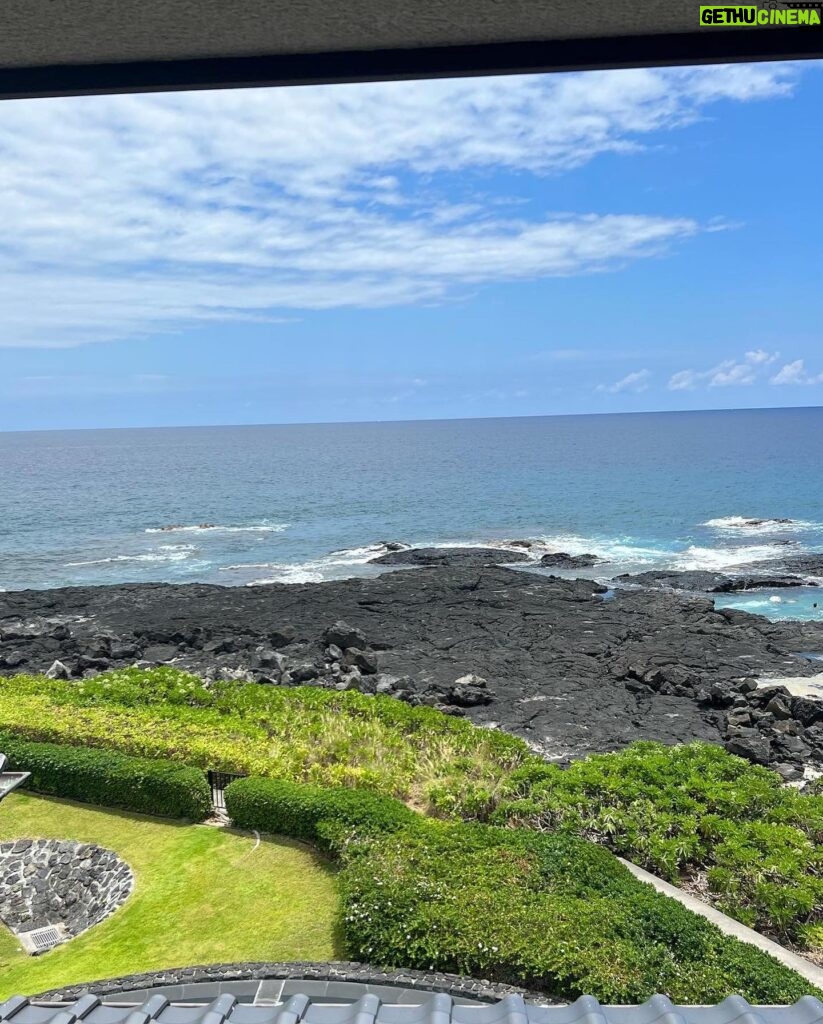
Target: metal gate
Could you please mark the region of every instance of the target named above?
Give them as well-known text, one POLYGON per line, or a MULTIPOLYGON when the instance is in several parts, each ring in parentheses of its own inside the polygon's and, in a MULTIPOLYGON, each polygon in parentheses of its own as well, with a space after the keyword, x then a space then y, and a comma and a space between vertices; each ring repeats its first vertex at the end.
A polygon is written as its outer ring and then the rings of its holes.
POLYGON ((212 770, 208 770, 207 775, 210 788, 213 807, 217 810, 221 810, 225 811, 226 806, 225 801, 225 789, 232 781, 245 776, 226 772, 212 770))

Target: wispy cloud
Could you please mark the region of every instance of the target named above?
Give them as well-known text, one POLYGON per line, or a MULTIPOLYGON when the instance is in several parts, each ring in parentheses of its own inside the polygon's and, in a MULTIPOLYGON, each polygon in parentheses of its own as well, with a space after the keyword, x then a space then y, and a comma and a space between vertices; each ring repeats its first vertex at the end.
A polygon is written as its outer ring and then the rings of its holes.
POLYGON ((537 175, 565 174, 605 153, 635 153, 652 134, 696 121, 716 100, 756 101, 790 94, 798 71, 776 64, 377 85, 17 102, 0 108, 0 302, 4 311, 0 345, 63 346, 176 329, 214 320, 273 320, 289 311, 438 301, 484 283, 601 272, 659 254, 716 223, 700 224, 690 217, 598 212, 569 216, 522 203, 520 194, 488 196, 489 176, 501 170, 537 175))
POLYGON ((812 385, 823 384, 823 373, 813 374, 807 373, 804 359, 798 359, 783 366, 768 382, 772 385, 812 385))
POLYGON ((651 372, 647 369, 644 369, 630 373, 621 379, 609 385, 599 384, 595 390, 601 392, 613 394, 619 394, 625 392, 640 393, 648 389, 652 376, 651 372))
POLYGON ((710 388, 753 385, 761 376, 764 370, 779 358, 779 353, 770 353, 761 349, 747 352, 741 359, 727 359, 706 370, 700 371, 689 369, 678 371, 671 376, 668 383, 669 390, 693 390, 704 385, 710 388))

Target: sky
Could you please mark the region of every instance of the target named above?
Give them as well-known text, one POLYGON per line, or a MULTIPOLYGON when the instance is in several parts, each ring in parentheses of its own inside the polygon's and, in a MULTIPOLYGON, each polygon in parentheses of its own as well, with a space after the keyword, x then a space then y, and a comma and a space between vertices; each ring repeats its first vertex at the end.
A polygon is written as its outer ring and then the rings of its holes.
POLYGON ((773 63, 282 89, 16 101, 0 104, 0 430, 205 424, 315 422, 818 405, 823 397, 823 290, 820 286, 823 65, 773 63))

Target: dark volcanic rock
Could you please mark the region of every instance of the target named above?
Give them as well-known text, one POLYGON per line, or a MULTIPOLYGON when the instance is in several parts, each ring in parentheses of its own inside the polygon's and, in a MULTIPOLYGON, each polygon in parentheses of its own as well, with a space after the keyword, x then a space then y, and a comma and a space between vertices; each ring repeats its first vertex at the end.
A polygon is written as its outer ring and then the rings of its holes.
POLYGON ((159 644, 148 647, 143 653, 143 660, 154 663, 161 664, 168 662, 177 657, 179 653, 178 648, 165 644, 159 644))
POLYGON ((725 593, 767 588, 771 589, 799 587, 808 585, 805 579, 797 576, 778 573, 748 573, 736 575, 697 570, 688 571, 652 570, 637 574, 624 574, 614 578, 613 582, 647 587, 711 593, 725 593))
POLYGON ((572 569, 590 567, 598 563, 601 560, 596 555, 588 553, 574 556, 564 552, 553 552, 544 555, 540 561, 540 565, 544 567, 550 567, 562 569, 572 569))
POLYGON ((772 759, 770 742, 755 729, 740 729, 734 733, 726 744, 726 749, 731 753, 763 765, 768 765, 772 759))
POLYGON ((754 759, 797 766, 807 757, 823 760, 823 705, 808 698, 793 698, 783 687, 756 688, 755 677, 812 676, 822 666, 799 655, 823 649, 823 623, 770 622, 755 615, 717 613, 710 598, 658 589, 618 589, 610 601, 599 599, 605 588, 589 580, 571 580, 499 567, 445 566, 325 583, 227 588, 217 586, 150 584, 0 593, 0 658, 19 651, 27 671, 46 671, 59 660, 73 676, 106 649, 111 665, 129 665, 152 649, 144 637, 187 636, 191 642, 176 646, 175 664, 212 679, 221 678, 379 692, 416 704, 439 706, 523 736, 537 748, 556 758, 617 749, 638 738, 675 742, 701 739, 724 744, 754 759), (71 626, 62 639, 54 640, 57 619, 71 626), (279 640, 290 641, 274 651, 274 629, 279 640))
POLYGON ((514 552, 506 549, 484 548, 455 548, 414 548, 387 553, 370 560, 370 564, 393 565, 424 566, 485 566, 510 564, 529 560, 523 552, 514 552))
POLYGON ((333 645, 342 650, 349 648, 361 649, 368 646, 366 637, 363 631, 342 621, 338 621, 324 631, 323 638, 327 645, 333 645))
MULTIPOLYGON (((793 574, 806 575, 817 577, 823 577, 823 554, 805 554, 788 556, 779 560, 780 570, 793 574)), ((775 569, 775 561, 761 561, 752 563, 744 568, 748 571, 754 570, 770 572, 775 569)))

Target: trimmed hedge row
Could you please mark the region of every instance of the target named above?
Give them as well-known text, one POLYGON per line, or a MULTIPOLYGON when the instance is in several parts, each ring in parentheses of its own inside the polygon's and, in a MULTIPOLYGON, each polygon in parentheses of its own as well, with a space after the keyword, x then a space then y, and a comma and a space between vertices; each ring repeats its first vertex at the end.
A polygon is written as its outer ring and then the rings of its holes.
POLYGON ((234 824, 240 828, 289 836, 314 843, 328 852, 340 853, 354 834, 359 838, 398 831, 413 826, 421 817, 398 800, 368 791, 314 786, 263 778, 244 778, 233 781, 225 790, 226 809, 234 824))
POLYGON ((816 991, 807 981, 755 947, 724 935, 714 925, 634 878, 607 850, 567 834, 541 834, 528 830, 428 821, 417 829, 376 837, 347 849, 340 878, 344 939, 349 957, 374 964, 453 972, 533 989, 564 1001, 589 993, 606 1003, 638 1003, 661 991, 678 1003, 713 1003, 738 993, 753 1003, 784 1004, 816 991))
POLYGON ((211 808, 210 790, 203 772, 174 762, 131 757, 105 750, 22 741, 6 733, 0 733, 0 747, 7 756, 13 769, 30 772, 29 788, 41 793, 147 814, 200 821, 207 817, 211 808))
POLYGON ((234 781, 226 790, 227 809, 235 826, 310 840, 341 861, 341 928, 348 956, 382 967, 403 967, 459 973, 537 990, 562 1000, 588 993, 605 1002, 638 1003, 661 990, 680 1003, 715 1002, 738 992, 754 1003, 789 1003, 812 990, 805 980, 756 948, 724 935, 714 925, 635 879, 608 850, 569 835, 437 821, 419 816, 397 800, 357 790, 311 786, 269 779, 250 778, 234 781))

